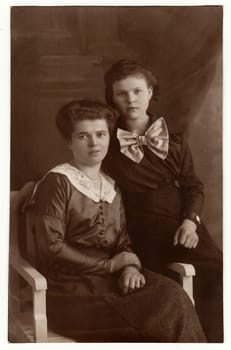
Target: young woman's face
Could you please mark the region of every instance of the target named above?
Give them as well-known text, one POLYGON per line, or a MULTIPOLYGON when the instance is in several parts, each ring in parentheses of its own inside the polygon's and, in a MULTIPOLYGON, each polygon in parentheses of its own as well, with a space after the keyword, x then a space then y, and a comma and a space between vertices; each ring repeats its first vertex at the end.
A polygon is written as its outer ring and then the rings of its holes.
POLYGON ((69 148, 72 152, 74 160, 76 165, 89 166, 93 166, 101 163, 107 153, 109 144, 110 137, 109 132, 107 121, 104 119, 89 120, 87 119, 75 123, 74 131, 73 131, 71 139, 68 145, 69 148))
POLYGON ((134 120, 145 116, 149 105, 149 102, 152 96, 152 88, 148 86, 145 77, 141 75, 131 75, 121 80, 114 82, 112 87, 113 97, 113 101, 116 108, 122 117, 126 120, 134 120))

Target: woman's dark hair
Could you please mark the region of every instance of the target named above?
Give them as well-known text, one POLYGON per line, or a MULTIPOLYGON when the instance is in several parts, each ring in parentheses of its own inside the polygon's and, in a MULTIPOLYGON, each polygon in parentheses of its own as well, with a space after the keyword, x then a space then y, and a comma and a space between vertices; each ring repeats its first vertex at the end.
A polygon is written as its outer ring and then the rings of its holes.
POLYGON ((105 97, 106 101, 110 106, 114 107, 113 96, 113 91, 112 87, 114 82, 124 79, 129 76, 134 75, 138 75, 136 76, 142 75, 145 79, 147 83, 148 87, 152 87, 153 91, 152 98, 157 102, 159 95, 159 82, 157 76, 148 68, 133 60, 125 59, 121 59, 113 64, 108 71, 104 74, 105 90, 105 97))
POLYGON ((115 117, 114 112, 111 108, 104 104, 100 102, 91 100, 74 100, 64 105, 58 112, 56 116, 56 125, 61 134, 65 140, 70 141, 71 137, 74 130, 75 123, 82 120, 90 120, 103 119, 107 121, 108 127, 110 133, 112 133, 115 122, 115 117))

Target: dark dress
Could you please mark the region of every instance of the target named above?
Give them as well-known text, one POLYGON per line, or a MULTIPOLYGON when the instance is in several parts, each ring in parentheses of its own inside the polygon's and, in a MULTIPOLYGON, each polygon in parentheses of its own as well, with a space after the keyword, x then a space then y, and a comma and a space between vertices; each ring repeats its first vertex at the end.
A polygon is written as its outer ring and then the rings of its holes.
MULTIPOLYGON (((159 274, 144 270, 146 281, 145 287, 132 294, 124 296, 119 293, 118 280, 119 273, 111 274, 109 260, 113 255, 122 251, 131 251, 130 243, 126 229, 124 213, 120 193, 113 187, 114 195, 108 196, 111 184, 105 191, 105 198, 100 200, 89 198, 87 194, 87 180, 82 177, 85 182, 83 187, 76 188, 66 175, 51 171, 40 183, 34 195, 33 208, 35 216, 34 225, 38 256, 38 268, 46 277, 48 282, 47 301, 48 323, 53 330, 78 341, 95 342, 126 342, 206 342, 205 337, 190 299, 178 284, 170 279, 159 274), (90 336, 87 331, 92 331, 90 336)), ((73 174, 76 168, 72 167, 73 174)), ((76 170, 78 174, 76 182, 80 172, 76 170)))
MULTIPOLYGON (((222 287, 222 255, 220 251, 215 245, 203 223, 196 229, 199 236, 199 245, 194 249, 188 249, 179 245, 173 246, 173 238, 177 229, 185 218, 190 218, 193 213, 200 215, 203 203, 203 185, 194 172, 193 161, 189 147, 182 133, 169 134, 169 150, 166 160, 161 159, 145 146, 143 146, 144 156, 140 163, 136 163, 120 152, 120 146, 115 133, 112 138, 109 153, 104 164, 104 170, 113 177, 122 191, 126 214, 129 234, 135 251, 141 259, 143 265, 151 270, 161 272, 166 262, 177 261, 195 264, 196 276, 194 280, 194 295, 197 311, 208 340, 212 342, 223 342, 223 310, 222 287)), ((125 129, 124 124, 119 120, 117 127, 125 129)), ((150 117, 150 124, 154 122, 154 117, 150 117)))

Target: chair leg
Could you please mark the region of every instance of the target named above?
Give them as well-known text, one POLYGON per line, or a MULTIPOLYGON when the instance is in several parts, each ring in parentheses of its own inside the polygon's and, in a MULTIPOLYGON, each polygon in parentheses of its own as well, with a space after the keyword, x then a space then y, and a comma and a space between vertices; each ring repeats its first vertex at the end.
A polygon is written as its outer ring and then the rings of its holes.
POLYGON ((46 306, 46 291, 44 290, 40 290, 38 291, 33 291, 33 306, 34 304, 33 311, 34 329, 35 331, 35 342, 47 342, 47 327, 46 306))
POLYGON ((21 283, 22 281, 19 275, 11 268, 9 268, 9 291, 8 314, 8 337, 9 341, 13 343, 16 342, 22 342, 25 340, 24 335, 19 326, 19 322, 17 321, 18 319, 19 321, 22 310, 22 306, 21 283))
POLYGON ((9 310, 11 313, 11 311, 15 314, 16 314, 20 313, 21 309, 20 287, 20 278, 16 272, 12 269, 10 269, 9 278, 9 282, 10 288, 8 289, 14 293, 12 294, 10 294, 9 297, 9 310))

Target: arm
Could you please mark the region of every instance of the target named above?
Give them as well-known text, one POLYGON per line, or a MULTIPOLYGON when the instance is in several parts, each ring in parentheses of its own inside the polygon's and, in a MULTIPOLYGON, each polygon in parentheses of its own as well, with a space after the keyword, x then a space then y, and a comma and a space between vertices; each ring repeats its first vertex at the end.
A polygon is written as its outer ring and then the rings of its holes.
POLYGON ((130 239, 128 235, 126 221, 125 211, 121 194, 119 190, 118 191, 117 189, 118 193, 117 195, 119 199, 118 204, 119 202, 119 210, 120 230, 120 234, 116 243, 115 250, 116 253, 123 251, 133 252, 132 250, 131 243, 130 239))
POLYGON ((104 274, 110 272, 110 262, 107 255, 104 252, 97 248, 91 247, 86 247, 78 245, 73 246, 65 242, 65 230, 61 221, 54 217, 46 215, 37 215, 35 221, 35 230, 38 237, 38 243, 39 249, 43 257, 51 263, 60 263, 64 262, 74 268, 77 273, 81 273, 86 272, 91 273, 104 274))
POLYGON ((131 261, 127 258, 123 267, 120 271, 118 283, 119 283, 119 287, 122 294, 126 294, 131 293, 140 288, 144 287, 145 283, 145 278, 141 272, 140 273, 141 267, 141 263, 137 255, 132 252, 131 243, 127 232, 126 225, 125 211, 120 193, 119 194, 120 225, 120 233, 119 238, 116 243, 115 252, 116 250, 115 256, 111 259, 117 259, 120 261, 123 254, 127 254, 131 261))
POLYGON ((52 264, 64 262, 75 268, 75 271, 81 273, 85 272, 101 274, 110 273, 110 262, 105 252, 98 249, 79 246, 71 246, 65 239, 65 234, 67 218, 67 209, 71 188, 68 181, 63 175, 53 174, 49 174, 40 185, 37 193, 35 197, 35 230, 37 239, 38 249, 41 257, 41 261, 44 266, 46 266, 46 261, 52 264))
POLYGON ((118 199, 119 211, 120 229, 119 236, 115 244, 114 251, 114 258, 113 256, 112 261, 113 263, 113 259, 117 259, 116 256, 119 259, 120 256, 125 255, 130 257, 125 263, 123 266, 132 266, 139 270, 141 269, 141 265, 140 261, 138 257, 133 251, 131 246, 131 242, 127 232, 126 221, 125 212, 122 199, 120 192, 117 193, 118 199))
POLYGON ((182 138, 182 145, 181 167, 180 184, 183 197, 183 201, 184 205, 183 209, 184 211, 184 218, 190 219, 196 214, 200 216, 201 214, 204 198, 204 186, 195 173, 192 155, 188 144, 184 138, 182 138))
POLYGON ((174 237, 174 245, 180 244, 187 248, 196 248, 198 243, 199 239, 197 232, 197 220, 200 216, 203 204, 204 197, 203 186, 202 182, 199 180, 195 173, 191 151, 186 141, 183 137, 181 145, 182 149, 181 158, 181 167, 180 184, 183 202, 183 221, 176 233, 174 237))

